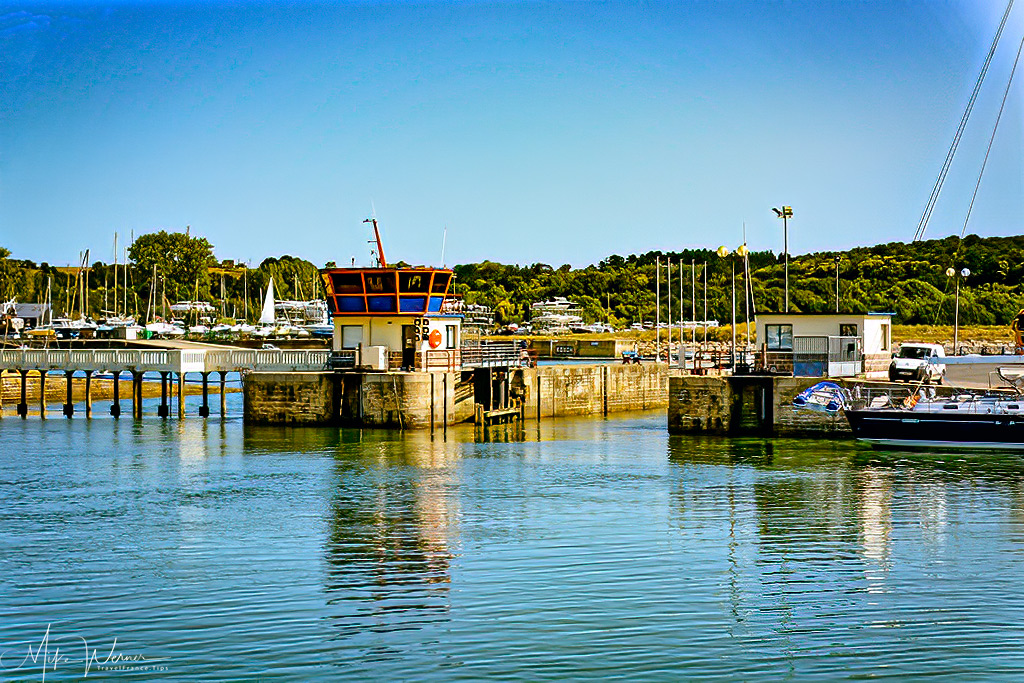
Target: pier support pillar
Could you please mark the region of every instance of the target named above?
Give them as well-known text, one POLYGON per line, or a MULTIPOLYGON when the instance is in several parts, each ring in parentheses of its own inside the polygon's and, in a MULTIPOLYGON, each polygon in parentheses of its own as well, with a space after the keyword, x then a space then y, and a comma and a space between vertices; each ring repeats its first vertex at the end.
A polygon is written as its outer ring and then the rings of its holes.
POLYGON ((142 420, 142 373, 132 370, 132 403, 133 419, 138 420, 142 420))
POLYGON ((46 419, 46 370, 39 370, 40 378, 40 394, 39 398, 40 414, 41 419, 46 419))
POLYGON ((178 373, 177 382, 177 398, 178 418, 182 420, 185 416, 184 391, 185 377, 185 372, 178 373))
POLYGON ((541 401, 541 375, 538 370, 536 378, 536 398, 537 412, 536 416, 538 423, 541 421, 542 414, 541 401))
POLYGON ((607 417, 608 413, 608 389, 610 370, 610 368, 606 365, 602 367, 602 411, 604 416, 607 417))
POLYGON ((226 371, 219 371, 219 378, 220 402, 220 415, 222 419, 226 416, 226 371))
POLYGON ((121 413, 119 390, 120 379, 120 371, 113 371, 113 401, 110 407, 110 413, 114 418, 119 418, 121 413))
POLYGON ((63 407, 63 414, 70 419, 74 413, 73 390, 73 371, 65 371, 66 391, 66 402, 63 407))
POLYGON ((27 382, 28 370, 20 370, 21 380, 21 386, 20 401, 17 407, 17 414, 24 419, 27 417, 28 410, 27 399, 27 382))
POLYGON ((158 410, 158 416, 162 418, 166 418, 169 416, 168 395, 168 372, 160 372, 161 392, 161 401, 158 410))
POLYGON ((92 405, 91 382, 92 371, 90 370, 85 372, 85 412, 87 420, 92 418, 92 405))
POLYGON ((206 372, 201 373, 202 379, 202 404, 199 411, 200 416, 205 418, 209 416, 208 391, 208 383, 209 373, 206 372))

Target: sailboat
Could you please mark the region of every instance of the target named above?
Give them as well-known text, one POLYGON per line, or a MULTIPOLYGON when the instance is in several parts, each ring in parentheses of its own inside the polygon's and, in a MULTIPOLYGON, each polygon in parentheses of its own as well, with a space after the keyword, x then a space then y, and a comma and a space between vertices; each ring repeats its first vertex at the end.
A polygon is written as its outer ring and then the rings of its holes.
POLYGON ((251 334, 261 337, 270 337, 275 331, 274 292, 274 283, 272 276, 265 293, 263 305, 256 329, 251 334))

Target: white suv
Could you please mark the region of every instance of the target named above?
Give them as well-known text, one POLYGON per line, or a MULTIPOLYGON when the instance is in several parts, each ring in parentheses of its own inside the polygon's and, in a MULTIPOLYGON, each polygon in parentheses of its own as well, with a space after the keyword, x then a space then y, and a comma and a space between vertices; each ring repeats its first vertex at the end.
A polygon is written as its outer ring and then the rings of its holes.
POLYGON ((929 363, 929 359, 935 357, 945 358, 943 346, 938 344, 909 342, 901 345, 899 352, 894 355, 888 371, 890 381, 903 380, 929 382, 935 381, 940 383, 945 372, 945 365, 929 363))

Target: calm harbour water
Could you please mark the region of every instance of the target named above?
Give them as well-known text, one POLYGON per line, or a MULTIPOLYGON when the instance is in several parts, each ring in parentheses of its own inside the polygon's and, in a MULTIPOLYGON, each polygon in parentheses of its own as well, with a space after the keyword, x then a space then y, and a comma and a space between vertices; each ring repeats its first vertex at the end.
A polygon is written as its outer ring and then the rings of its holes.
POLYGON ((91 652, 89 677, 183 680, 324 679, 433 680, 500 678, 522 680, 581 678, 776 680, 788 678, 1020 679, 1024 670, 1024 461, 1014 455, 946 456, 873 452, 848 442, 668 437, 663 413, 527 424, 524 441, 477 443, 470 427, 440 435, 344 430, 243 427, 238 394, 230 396, 230 419, 126 420, 3 419, 0 423, 0 680, 41 680, 45 647, 50 659, 45 680, 81 679, 91 652))

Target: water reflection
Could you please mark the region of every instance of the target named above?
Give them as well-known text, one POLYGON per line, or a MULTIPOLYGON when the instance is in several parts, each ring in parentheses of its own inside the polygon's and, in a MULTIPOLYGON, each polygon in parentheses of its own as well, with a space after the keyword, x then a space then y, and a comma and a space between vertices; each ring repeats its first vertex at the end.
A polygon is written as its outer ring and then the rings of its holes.
POLYGON ((885 591, 884 582, 885 574, 891 567, 892 515, 892 473, 878 468, 868 467, 861 472, 859 478, 861 497, 858 513, 861 529, 860 548, 865 561, 865 578, 868 583, 867 591, 875 593, 885 591))
POLYGON ((800 584, 800 576, 827 568, 830 574, 846 576, 869 593, 888 592, 887 577, 894 564, 894 528, 899 524, 913 530, 913 548, 940 557, 948 551, 957 522, 950 517, 954 508, 963 516, 965 498, 976 497, 983 508, 1004 510, 1019 539, 1024 540, 1024 459, 1014 453, 951 453, 875 451, 851 442, 671 437, 668 442, 668 459, 681 473, 674 494, 682 526, 692 522, 692 511, 715 504, 727 506, 730 572, 738 561, 733 553, 746 527, 759 553, 752 561, 765 567, 761 575, 761 585, 777 592, 779 609, 786 610, 786 594, 800 584), (846 571, 856 567, 862 583, 846 571), (692 478, 684 473, 700 468, 692 478), (715 467, 725 474, 713 475, 715 467))
POLYGON ((409 434, 398 440, 385 435, 364 433, 352 442, 342 444, 334 453, 334 483, 330 503, 325 549, 327 603, 333 608, 331 620, 340 637, 362 640, 365 648, 385 656, 393 647, 387 640, 376 639, 375 634, 421 628, 447 619, 450 607, 449 590, 458 513, 455 474, 460 449, 456 443, 409 434))

